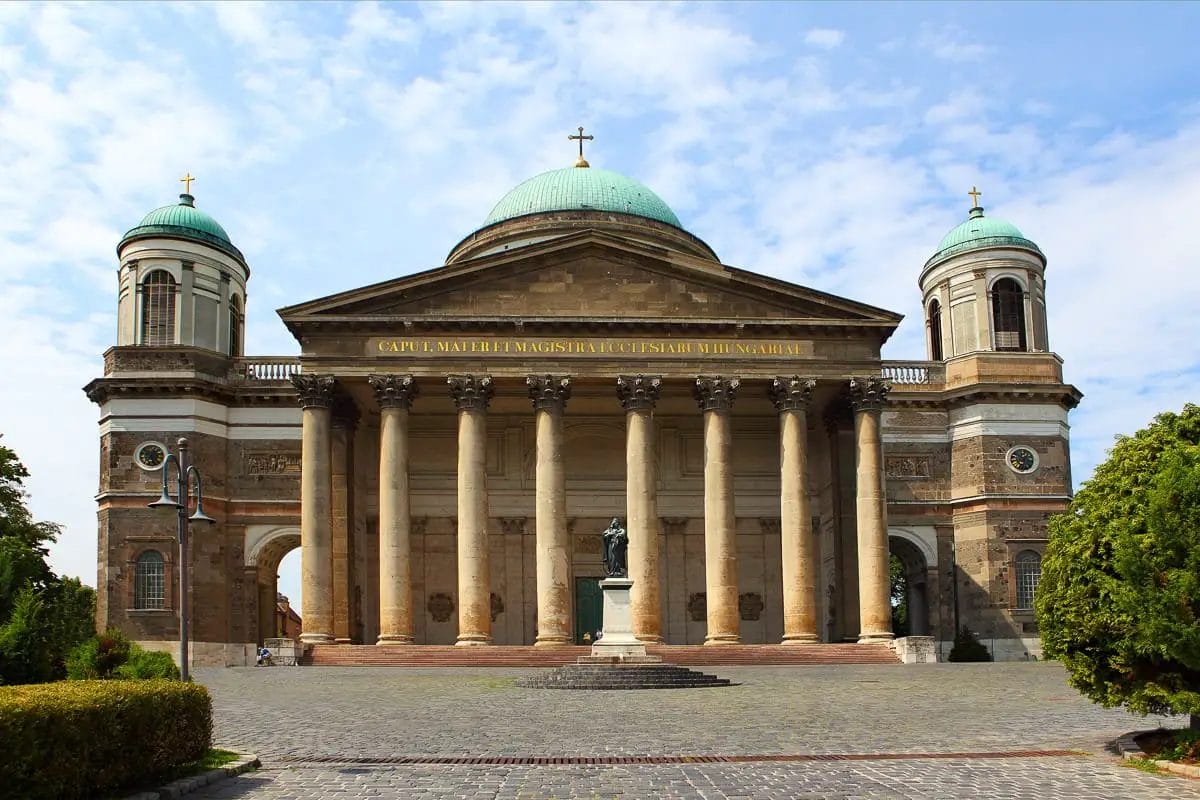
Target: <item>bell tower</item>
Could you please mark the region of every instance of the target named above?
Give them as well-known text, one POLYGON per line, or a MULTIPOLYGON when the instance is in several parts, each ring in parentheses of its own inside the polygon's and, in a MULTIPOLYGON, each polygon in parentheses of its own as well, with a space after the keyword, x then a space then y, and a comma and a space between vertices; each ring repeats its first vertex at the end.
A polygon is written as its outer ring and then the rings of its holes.
POLYGON ((181 179, 187 191, 180 195, 178 203, 153 210, 123 236, 117 248, 119 261, 118 346, 191 346, 233 357, 243 355, 243 325, 249 269, 242 254, 219 223, 197 207, 189 185, 194 179, 190 174, 181 179))
POLYGON ((977 198, 982 194, 973 188, 969 195, 974 199, 967 220, 950 231, 942 240, 935 254, 926 262, 920 276, 926 331, 927 354, 930 360, 941 361, 976 352, 1019 352, 1042 353, 1049 351, 1045 305, 1045 279, 1046 258, 1038 246, 1007 220, 986 216, 977 198))

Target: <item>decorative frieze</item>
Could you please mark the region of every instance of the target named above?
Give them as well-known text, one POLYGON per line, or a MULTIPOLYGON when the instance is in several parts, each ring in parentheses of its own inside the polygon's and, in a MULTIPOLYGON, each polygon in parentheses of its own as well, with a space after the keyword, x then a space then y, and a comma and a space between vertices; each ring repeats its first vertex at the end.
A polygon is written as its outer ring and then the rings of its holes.
POLYGON ((736 377, 728 378, 721 376, 698 376, 693 387, 693 393, 701 411, 727 411, 731 409, 740 385, 740 379, 736 377))
POLYGON ((516 517, 512 518, 500 518, 501 529, 504 534, 523 535, 526 529, 527 518, 523 517, 516 517))
POLYGON ((526 380, 531 401, 535 410, 549 410, 562 412, 571 394, 571 382, 569 376, 561 376, 557 377, 547 374, 545 375, 529 375, 526 380))
POLYGON ((299 393, 299 403, 302 408, 330 408, 335 398, 336 392, 336 379, 330 375, 320 375, 308 373, 294 374, 288 377, 299 393))
POLYGON ((301 456, 297 454, 273 453, 246 453, 245 458, 245 470, 247 475, 301 475, 301 456))
POLYGON ((494 394, 494 386, 491 376, 465 375, 450 375, 447 380, 451 396, 458 410, 486 410, 494 394))
POLYGON ((413 375, 409 374, 373 374, 368 376, 368 382, 373 389, 380 408, 400 408, 409 409, 419 393, 419 387, 413 375))
POLYGON ((331 422, 336 429, 352 430, 357 424, 361 415, 356 403, 348 394, 338 394, 333 401, 331 422))
POLYGON ((781 533, 781 518, 760 518, 759 521, 761 531, 764 536, 779 536, 781 533))
POLYGON ((769 395, 777 410, 781 411, 805 411, 809 406, 816 383, 814 379, 796 376, 786 377, 781 376, 773 379, 772 383, 769 389, 769 395))
POLYGON ((932 465, 933 457, 929 454, 905 454, 903 455, 889 455, 885 457, 885 475, 891 479, 905 479, 928 478, 932 476, 932 465))
POLYGON ((622 406, 625 411, 653 410, 660 396, 662 380, 660 376, 639 375, 623 375, 618 377, 616 392, 622 406))
POLYGON ((885 407, 891 386, 890 381, 879 377, 864 377, 850 379, 849 390, 850 402, 855 411, 880 411, 885 407))

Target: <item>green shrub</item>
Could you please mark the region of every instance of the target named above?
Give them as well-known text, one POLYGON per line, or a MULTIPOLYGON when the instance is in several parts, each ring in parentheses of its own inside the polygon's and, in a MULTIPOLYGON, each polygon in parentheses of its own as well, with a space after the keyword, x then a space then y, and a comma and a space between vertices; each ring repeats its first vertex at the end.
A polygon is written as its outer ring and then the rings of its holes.
POLYGON ((148 651, 135 644, 130 651, 129 658, 127 662, 116 669, 115 676, 126 679, 168 679, 179 680, 181 676, 172 656, 165 652, 148 651))
POLYGON ((73 680, 101 679, 113 677, 117 670, 129 660, 131 651, 135 646, 119 630, 111 629, 85 641, 72 650, 67 659, 67 677, 73 680))
POLYGON ((0 683, 15 684, 37 683, 51 680, 53 676, 53 664, 47 642, 45 619, 45 603, 40 594, 29 585, 17 592, 10 618, 6 624, 0 625, 0 683))
POLYGON ((113 792, 119 788, 160 779, 179 766, 202 758, 211 745, 211 700, 205 688, 195 684, 161 680, 114 680, 106 681, 77 681, 0 688, 0 742, 4 743, 4 780, 0 782, 0 800, 41 800, 82 798, 113 792))
POLYGON ((948 656, 948 662, 992 662, 992 656, 988 649, 973 634, 965 624, 956 636, 954 644, 948 656))

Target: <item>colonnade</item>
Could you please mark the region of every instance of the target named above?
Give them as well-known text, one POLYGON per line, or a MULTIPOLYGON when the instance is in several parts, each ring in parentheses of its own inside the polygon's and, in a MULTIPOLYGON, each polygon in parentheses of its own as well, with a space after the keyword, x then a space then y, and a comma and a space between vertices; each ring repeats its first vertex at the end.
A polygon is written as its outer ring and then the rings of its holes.
MULTIPOLYGON (((570 548, 567 529, 562 420, 573 385, 569 376, 530 375, 526 382, 536 417, 535 518, 537 610, 536 646, 560 646, 572 642, 570 548)), ((380 644, 410 644, 415 640, 411 581, 408 416, 419 387, 413 375, 372 375, 368 377, 381 411, 379 481, 380 644)), ((488 645, 492 642, 488 553, 486 463, 486 413, 495 388, 489 375, 450 375, 446 381, 458 415, 457 502, 458 646, 488 645)), ((809 505, 806 418, 816 381, 798 376, 774 377, 768 391, 780 418, 780 508, 785 646, 819 642, 816 589, 818 573, 809 505)), ((692 392, 703 415, 705 568, 707 601, 707 645, 738 643, 739 621, 731 425, 730 414, 741 384, 738 377, 697 376, 692 392)), ((634 634, 649 643, 663 642, 654 410, 661 393, 661 376, 619 375, 615 392, 626 414, 626 520, 634 634)), ((294 375, 302 409, 301 527, 304 643, 334 642, 332 527, 331 409, 336 393, 336 379, 327 375, 294 375)), ((854 411, 860 637, 863 642, 890 640, 889 562, 880 416, 888 393, 888 382, 872 376, 849 381, 849 402, 854 411)))

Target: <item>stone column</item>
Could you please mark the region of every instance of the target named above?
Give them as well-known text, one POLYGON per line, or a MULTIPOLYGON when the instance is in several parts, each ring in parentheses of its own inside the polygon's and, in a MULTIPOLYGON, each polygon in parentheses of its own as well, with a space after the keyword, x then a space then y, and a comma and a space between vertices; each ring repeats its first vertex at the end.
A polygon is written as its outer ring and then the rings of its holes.
POLYGON ((633 634, 640 640, 652 643, 662 643, 659 520, 657 506, 657 483, 658 477, 653 412, 661 391, 661 378, 657 376, 635 375, 617 377, 617 395, 626 412, 627 438, 626 456, 628 560, 628 577, 633 581, 630 596, 633 634))
POLYGON ((458 636, 456 644, 462 646, 491 644, 490 589, 488 547, 488 502, 486 480, 486 452, 487 444, 486 411, 494 390, 491 376, 458 375, 447 378, 451 395, 458 410, 458 461, 457 482, 458 504, 457 558, 458 568, 458 636))
POLYGON ((302 415, 301 512, 301 577, 304 609, 301 640, 305 644, 331 643, 333 639, 332 509, 331 501, 332 491, 330 408, 334 398, 336 382, 332 375, 296 374, 290 378, 299 392, 302 415))
POLYGON ((784 629, 782 644, 808 644, 818 642, 816 592, 818 565, 815 558, 808 485, 807 450, 807 411, 815 384, 814 380, 794 376, 774 378, 769 394, 780 415, 781 506, 780 531, 781 536, 784 629))
POLYGON ((348 395, 341 395, 335 401, 332 408, 331 459, 331 515, 334 634, 336 644, 350 644, 353 640, 354 594, 355 574, 354 570, 353 511, 354 486, 353 455, 354 432, 360 415, 354 402, 348 395))
POLYGON ((379 514, 379 576, 380 622, 377 645, 413 644, 412 579, 410 532, 411 524, 408 465, 409 461, 408 427, 411 404, 418 395, 419 389, 412 375, 369 375, 368 381, 374 390, 380 409, 379 514))
POLYGON ((698 376, 693 389, 704 418, 705 463, 704 474, 705 544, 705 561, 707 612, 706 645, 734 644, 739 641, 739 615, 736 558, 736 525, 733 484, 730 411, 741 380, 717 376, 698 376))
POLYGON ((571 392, 570 377, 533 374, 526 379, 536 416, 535 523, 536 545, 537 627, 536 646, 561 646, 572 643, 570 569, 570 547, 567 530, 562 421, 564 409, 571 392))
POLYGON ((881 414, 891 385, 882 378, 853 378, 850 383, 850 398, 854 413, 856 456, 856 500, 858 548, 860 628, 859 643, 888 641, 893 638, 891 626, 889 550, 888 545, 886 500, 882 453, 881 414))

